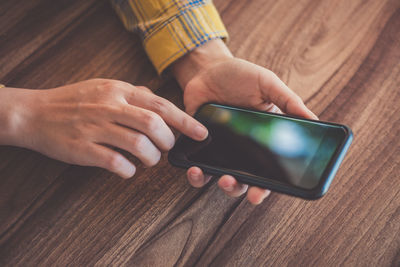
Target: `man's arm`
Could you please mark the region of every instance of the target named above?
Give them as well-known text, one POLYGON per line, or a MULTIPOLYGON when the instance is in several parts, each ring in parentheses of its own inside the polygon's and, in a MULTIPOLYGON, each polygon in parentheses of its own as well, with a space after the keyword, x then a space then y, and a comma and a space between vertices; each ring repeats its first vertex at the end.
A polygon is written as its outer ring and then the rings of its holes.
POLYGON ((112 5, 121 19, 125 27, 130 31, 139 33, 145 50, 157 71, 160 75, 171 64, 189 52, 211 40, 216 39, 226 39, 228 34, 211 0, 190 1, 168 0, 111 0, 112 5))
POLYGON ((162 151, 167 151, 174 145, 175 139, 169 125, 196 140, 203 140, 207 135, 207 130, 198 122, 168 101, 153 94, 149 89, 114 80, 94 79, 51 89, 41 90, 34 90, 15 88, 0 88, 0 145, 10 145, 28 148, 42 153, 50 157, 69 163, 81 165, 102 167, 125 178, 133 177, 136 169, 135 165, 121 153, 113 148, 118 148, 126 151, 135 156, 146 166, 153 166, 159 161, 162 151))

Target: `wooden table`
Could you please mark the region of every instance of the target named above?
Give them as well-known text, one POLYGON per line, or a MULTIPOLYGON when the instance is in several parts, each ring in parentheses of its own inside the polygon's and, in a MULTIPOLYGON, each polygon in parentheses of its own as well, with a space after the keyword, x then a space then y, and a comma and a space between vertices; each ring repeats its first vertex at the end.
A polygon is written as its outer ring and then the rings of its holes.
MULTIPOLYGON (((213 182, 201 190, 191 188, 186 180, 184 171, 170 166, 165 156, 155 168, 139 168, 134 179, 124 180, 102 169, 67 165, 23 148, 0 146, 0 266, 73 265, 204 266, 400 266, 400 122, 400 0, 349 1, 289 0, 275 1, 215 0, 216 5, 230 33, 229 46, 236 56, 249 60, 273 70, 304 99, 306 103, 321 119, 347 124, 354 130, 355 139, 327 195, 319 201, 307 201, 275 193, 259 206, 252 206, 243 198, 236 199, 225 196, 213 182)), ((182 107, 180 90, 174 81, 157 77, 136 36, 126 31, 106 0, 36 0, 32 1, 2 0, 0 6, 0 82, 14 87, 48 88, 96 77, 119 79, 135 84, 145 85, 182 107)))

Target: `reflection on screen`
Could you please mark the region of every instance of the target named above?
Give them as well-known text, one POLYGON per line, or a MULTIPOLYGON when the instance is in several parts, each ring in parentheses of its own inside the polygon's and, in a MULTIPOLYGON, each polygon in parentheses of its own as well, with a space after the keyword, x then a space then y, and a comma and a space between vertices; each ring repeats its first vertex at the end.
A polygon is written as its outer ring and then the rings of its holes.
POLYGON ((216 105, 206 105, 195 117, 209 129, 209 137, 204 142, 197 142, 188 139, 184 142, 192 142, 186 145, 191 150, 185 152, 188 160, 211 166, 233 170, 241 173, 245 173, 276 180, 304 188, 311 189, 317 185, 322 174, 345 134, 341 127, 326 125, 289 118, 285 118, 278 116, 227 108, 216 105))

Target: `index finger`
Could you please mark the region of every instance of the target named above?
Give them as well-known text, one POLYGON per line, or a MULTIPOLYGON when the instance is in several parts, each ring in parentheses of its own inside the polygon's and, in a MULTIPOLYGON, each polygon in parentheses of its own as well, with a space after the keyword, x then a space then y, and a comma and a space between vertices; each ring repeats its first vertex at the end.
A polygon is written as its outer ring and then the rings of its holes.
POLYGON ((267 99, 276 105, 284 112, 288 114, 300 116, 306 118, 313 119, 317 120, 319 118, 307 108, 301 98, 288 87, 277 75, 270 71, 262 68, 259 73, 259 87, 262 93, 264 98, 267 99))
POLYGON ((167 124, 173 127, 182 133, 193 139, 200 141, 205 139, 208 135, 208 131, 202 124, 167 100, 152 93, 144 91, 139 91, 132 97, 127 97, 128 103, 142 108, 150 110, 156 113, 162 117, 167 124))

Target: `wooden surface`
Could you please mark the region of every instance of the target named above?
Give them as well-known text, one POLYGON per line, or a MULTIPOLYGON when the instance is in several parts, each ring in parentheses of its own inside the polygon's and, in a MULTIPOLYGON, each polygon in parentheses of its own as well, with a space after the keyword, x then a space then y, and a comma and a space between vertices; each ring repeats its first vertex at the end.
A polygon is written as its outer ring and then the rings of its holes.
MULTIPOLYGON (((400 0, 351 1, 287 0, 278 1, 214 0, 230 33, 230 47, 234 54, 273 70, 300 95, 321 119, 347 124, 354 130, 355 139, 327 195, 320 200, 310 202, 274 193, 261 206, 251 206, 244 198, 235 199, 227 197, 212 183, 201 190, 190 187, 185 178, 185 172, 169 165, 165 156, 157 167, 145 169, 140 167, 133 179, 125 181, 101 169, 67 165, 25 149, 0 146, 0 266, 76 265, 194 266, 400 266, 400 29, 400 0)), ((2 0, 0 6, 0 82, 14 87, 47 88, 95 77, 112 78, 147 86, 181 106, 181 91, 173 81, 159 79, 142 49, 138 38, 124 29, 106 0, 31 0, 2 0)))

